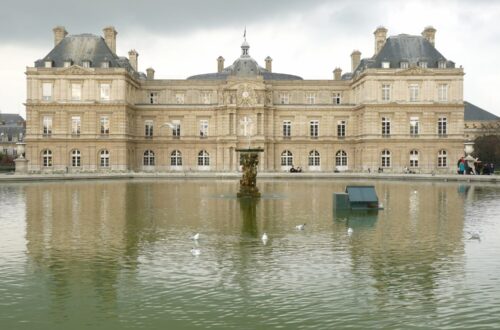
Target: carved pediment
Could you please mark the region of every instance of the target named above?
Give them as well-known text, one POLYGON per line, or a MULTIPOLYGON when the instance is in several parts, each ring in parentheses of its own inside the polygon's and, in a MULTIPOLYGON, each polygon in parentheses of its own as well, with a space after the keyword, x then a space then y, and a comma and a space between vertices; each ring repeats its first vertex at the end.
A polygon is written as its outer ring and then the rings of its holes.
POLYGON ((93 73, 90 70, 77 65, 73 65, 71 66, 57 71, 57 74, 66 75, 79 75, 93 73))
POLYGON ((415 66, 417 67, 411 67, 408 69, 397 72, 397 75, 417 75, 430 74, 433 72, 429 70, 424 68, 419 67, 415 66))

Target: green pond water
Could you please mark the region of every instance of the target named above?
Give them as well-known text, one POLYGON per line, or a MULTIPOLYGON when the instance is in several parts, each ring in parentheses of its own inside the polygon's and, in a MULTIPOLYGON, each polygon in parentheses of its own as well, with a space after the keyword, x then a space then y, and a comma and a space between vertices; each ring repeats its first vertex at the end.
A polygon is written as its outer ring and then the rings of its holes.
POLYGON ((258 202, 235 199, 238 181, 192 180, 129 181, 26 183, 1 183, 0 188, 0 329, 364 329, 500 329, 500 185, 365 181, 352 182, 326 180, 258 181, 262 197, 258 202), (349 183, 374 185, 385 210, 376 213, 335 216, 332 207, 332 194, 343 190, 349 183), (260 237, 265 231, 269 238, 265 245, 260 237), (305 230, 296 230, 295 225, 306 223, 305 230), (190 237, 199 231, 200 239, 194 242, 190 237), (199 248, 200 254, 193 257, 191 248, 199 248))

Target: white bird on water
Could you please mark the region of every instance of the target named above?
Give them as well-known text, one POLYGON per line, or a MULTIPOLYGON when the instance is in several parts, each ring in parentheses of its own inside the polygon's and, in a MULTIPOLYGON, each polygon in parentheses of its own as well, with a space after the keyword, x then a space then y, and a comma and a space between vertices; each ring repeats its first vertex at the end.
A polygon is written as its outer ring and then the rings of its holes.
POLYGON ((469 232, 470 236, 469 240, 470 239, 471 240, 475 239, 476 240, 481 240, 480 236, 478 232, 469 232))
POLYGON ((300 224, 295 226, 295 229, 298 230, 304 230, 305 228, 306 223, 302 224, 300 224))
POLYGON ((198 233, 197 233, 190 238, 193 240, 198 240, 200 238, 200 234, 198 233))
POLYGON ((347 231, 347 233, 350 237, 353 233, 353 229, 349 227, 347 231))
POLYGON ((198 248, 194 248, 194 246, 191 250, 191 254, 194 256, 197 256, 201 254, 201 250, 198 248))
POLYGON ((262 240, 265 245, 268 239, 268 237, 267 233, 264 232, 261 238, 261 240, 262 240))

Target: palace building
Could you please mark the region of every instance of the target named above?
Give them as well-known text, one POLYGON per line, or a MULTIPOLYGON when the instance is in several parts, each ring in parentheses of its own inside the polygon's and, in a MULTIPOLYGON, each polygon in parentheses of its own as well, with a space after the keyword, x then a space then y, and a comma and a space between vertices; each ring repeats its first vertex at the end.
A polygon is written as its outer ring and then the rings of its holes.
POLYGON ((379 26, 374 33, 374 55, 364 58, 356 50, 351 53, 352 65, 348 74, 336 67, 330 80, 306 80, 296 75, 272 72, 272 58, 267 57, 262 67, 250 54, 250 45, 245 39, 241 47, 241 56, 227 67, 222 56, 216 60, 217 72, 195 75, 183 80, 157 79, 151 67, 144 73, 138 71, 138 51, 130 50, 128 58, 116 55, 117 31, 112 27, 105 27, 103 37, 90 34, 68 35, 64 27, 55 27, 54 31, 54 48, 26 71, 28 88, 26 105, 27 129, 25 140, 29 172, 155 171, 206 171, 223 172, 238 171, 240 159, 237 148, 260 147, 264 149, 259 166, 260 171, 287 171, 293 166, 302 168, 304 172, 319 171, 325 172, 342 171, 365 172, 381 169, 385 172, 401 172, 406 168, 421 173, 454 173, 456 160, 463 155, 464 131, 463 71, 436 49, 434 28, 428 27, 419 35, 405 35, 387 36, 387 29, 379 26))

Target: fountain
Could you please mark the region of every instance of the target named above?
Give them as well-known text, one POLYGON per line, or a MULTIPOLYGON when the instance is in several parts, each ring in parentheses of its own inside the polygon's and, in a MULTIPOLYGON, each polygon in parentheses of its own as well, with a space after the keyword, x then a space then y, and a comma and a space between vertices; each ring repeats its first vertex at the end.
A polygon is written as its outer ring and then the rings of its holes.
POLYGON ((263 148, 251 148, 250 143, 251 130, 252 126, 251 125, 252 121, 248 117, 244 117, 240 123, 243 127, 243 135, 248 137, 248 144, 247 148, 240 148, 236 149, 241 155, 242 168, 243 172, 242 178, 240 181, 240 189, 236 196, 239 198, 260 198, 260 193, 256 185, 257 169, 259 161, 259 153, 263 152, 263 148))

